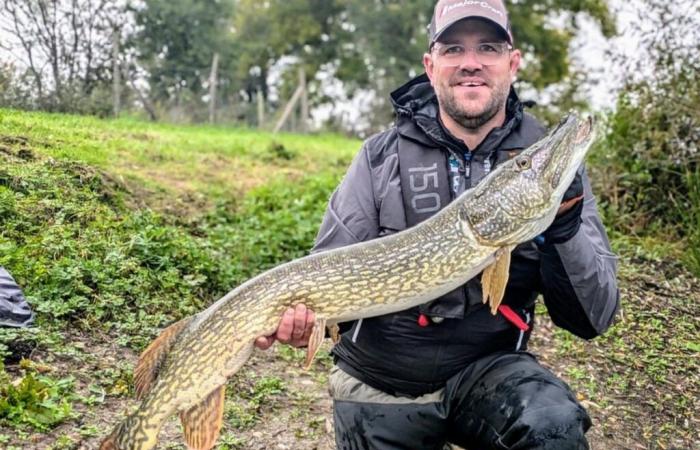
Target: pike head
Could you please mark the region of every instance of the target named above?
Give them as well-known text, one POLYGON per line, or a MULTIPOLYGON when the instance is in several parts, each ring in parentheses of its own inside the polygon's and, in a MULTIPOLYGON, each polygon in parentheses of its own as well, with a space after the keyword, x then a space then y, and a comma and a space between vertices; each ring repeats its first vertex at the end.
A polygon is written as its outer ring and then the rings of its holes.
POLYGON ((530 240, 542 233, 553 221, 564 194, 572 182, 594 139, 594 124, 592 118, 580 118, 572 112, 545 137, 507 162, 500 165, 474 188, 469 204, 459 205, 460 225, 474 235, 481 244, 494 246, 509 246, 530 240))

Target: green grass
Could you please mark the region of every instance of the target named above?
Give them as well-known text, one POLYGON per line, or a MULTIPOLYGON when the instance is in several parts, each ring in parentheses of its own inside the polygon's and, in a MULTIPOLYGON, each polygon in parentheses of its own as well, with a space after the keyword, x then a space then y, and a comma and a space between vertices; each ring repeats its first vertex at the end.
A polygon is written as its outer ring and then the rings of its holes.
MULTIPOLYGON (((127 120, 108 121, 85 117, 0 110, 0 263, 14 275, 37 314, 36 330, 0 330, 0 358, 12 354, 20 341, 56 357, 87 359, 91 348, 79 348, 69 343, 79 335, 88 342, 108 339, 139 351, 168 323, 197 312, 243 281, 274 265, 304 255, 310 249, 329 195, 359 147, 358 142, 331 135, 309 136, 267 134, 245 129, 160 125, 127 120)), ((119 366, 95 371, 100 380, 90 384, 81 396, 64 396, 47 419, 35 423, 14 409, 33 411, 64 391, 55 389, 63 381, 19 372, 19 391, 6 379, 0 382, 0 424, 44 429, 70 417, 72 401, 94 406, 108 396, 130 395, 132 380, 128 369, 119 366), (16 402, 26 398, 27 406, 16 402)), ((271 395, 267 385, 255 390, 271 395)))
MULTIPOLYGON (((38 436, 50 435, 40 448, 75 448, 91 437, 104 435, 102 411, 133 396, 132 364, 120 355, 138 353, 166 324, 202 309, 230 289, 267 268, 305 254, 311 246, 329 195, 359 147, 359 142, 330 135, 312 136, 274 135, 243 129, 152 124, 125 119, 109 121, 83 117, 0 110, 0 264, 12 271, 37 313, 37 327, 29 330, 0 330, 0 359, 17 353, 32 359, 19 363, 8 359, 6 371, 0 367, 0 447, 16 448, 38 436), (113 359, 101 360, 104 348, 113 359)), ((684 259, 688 248, 653 235, 638 237, 611 232, 613 249, 623 256, 620 266, 623 312, 616 324, 604 335, 589 343, 555 330, 551 360, 592 412, 605 436, 624 436, 656 448, 685 447, 693 441, 700 368, 698 285, 675 261, 684 259)), ((324 432, 317 396, 326 380, 325 370, 314 371, 308 379, 316 384, 294 393, 283 369, 261 374, 247 365, 235 378, 226 403, 226 426, 219 443, 221 449, 246 449, 253 428, 263 427, 260 418, 288 411, 289 427, 302 440, 324 432)), ((305 352, 282 346, 276 353, 287 367, 299 367, 305 352)), ((331 358, 325 352, 316 359, 316 369, 331 366, 331 358)), ((634 448, 629 442, 605 448, 634 448)))
POLYGON ((167 203, 193 201, 208 204, 246 191, 251 187, 264 185, 274 178, 299 179, 310 173, 338 172, 347 166, 350 158, 359 148, 359 142, 334 135, 326 134, 311 137, 299 135, 262 133, 255 130, 208 126, 153 124, 130 119, 104 120, 91 117, 22 112, 0 109, 0 148, 13 147, 59 160, 74 161, 107 171, 114 180, 132 187, 132 194, 143 197, 159 209, 168 207, 167 203))

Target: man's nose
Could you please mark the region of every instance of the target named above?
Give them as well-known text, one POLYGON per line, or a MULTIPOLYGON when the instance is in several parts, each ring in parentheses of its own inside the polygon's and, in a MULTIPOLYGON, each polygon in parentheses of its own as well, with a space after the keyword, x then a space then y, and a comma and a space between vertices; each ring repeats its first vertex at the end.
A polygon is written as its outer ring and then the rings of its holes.
POLYGON ((483 64, 479 62, 477 58, 476 51, 471 48, 467 48, 458 68, 464 70, 470 71, 479 70, 483 68, 483 64))

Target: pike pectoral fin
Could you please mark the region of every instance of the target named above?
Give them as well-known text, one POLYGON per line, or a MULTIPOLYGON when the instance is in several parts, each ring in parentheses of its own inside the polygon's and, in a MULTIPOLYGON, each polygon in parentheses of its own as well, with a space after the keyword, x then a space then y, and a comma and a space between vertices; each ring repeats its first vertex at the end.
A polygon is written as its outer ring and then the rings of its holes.
POLYGON ((213 391, 200 403, 189 409, 188 411, 180 413, 180 419, 183 426, 185 440, 189 450, 209 450, 214 447, 216 441, 219 435, 222 423, 224 406, 225 386, 221 386, 213 391))
POLYGON ((482 297, 484 303, 489 302, 491 313, 495 315, 502 300, 509 275, 509 269, 511 258, 511 253, 515 246, 509 246, 503 247, 496 251, 495 258, 495 262, 489 266, 483 271, 481 280, 482 284, 482 297))
POLYGON ((314 358, 318 351, 325 337, 326 325, 326 319, 317 317, 315 321, 314 327, 311 335, 309 341, 307 348, 307 354, 304 366, 304 369, 307 370, 310 368, 314 358))
POLYGON ((157 379, 160 366, 178 336, 191 319, 191 316, 177 322, 164 329, 161 333, 143 352, 140 356, 136 367, 134 371, 134 381, 137 398, 142 399, 149 390, 154 381, 157 379))

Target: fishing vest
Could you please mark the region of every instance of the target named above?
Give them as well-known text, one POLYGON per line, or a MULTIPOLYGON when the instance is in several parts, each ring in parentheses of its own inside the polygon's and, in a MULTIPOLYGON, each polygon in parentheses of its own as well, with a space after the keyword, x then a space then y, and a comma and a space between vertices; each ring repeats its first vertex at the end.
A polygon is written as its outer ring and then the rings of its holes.
MULTIPOLYGON (((520 126, 494 145, 490 150, 471 153, 469 160, 451 150, 438 147, 428 147, 400 136, 398 143, 399 174, 407 228, 415 226, 435 214, 466 190, 475 186, 490 172, 491 168, 515 156, 538 140, 545 133, 540 125, 530 114, 524 114, 520 126), (453 167, 455 158, 460 158, 459 163, 465 165, 456 172, 453 167)), ((462 319, 469 308, 482 304, 482 290, 479 275, 458 288, 434 300, 419 307, 420 312, 438 322, 444 319, 462 319)), ((514 251, 525 251, 526 245, 522 245, 514 251)))

